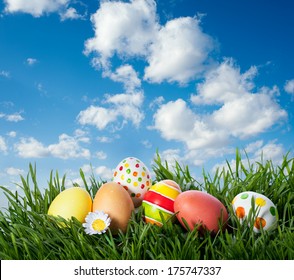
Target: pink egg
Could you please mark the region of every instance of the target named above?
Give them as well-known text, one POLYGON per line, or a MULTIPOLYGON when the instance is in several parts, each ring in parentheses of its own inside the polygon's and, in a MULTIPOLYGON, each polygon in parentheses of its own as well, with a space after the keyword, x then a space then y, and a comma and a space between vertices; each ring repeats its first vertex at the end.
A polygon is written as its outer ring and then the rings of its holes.
POLYGON ((185 219, 191 231, 195 228, 198 224, 200 232, 204 229, 211 231, 215 233, 220 230, 219 224, 225 224, 228 219, 228 213, 224 205, 215 197, 211 195, 201 191, 194 190, 190 190, 180 193, 175 200, 174 205, 174 210, 176 214, 177 212, 177 217, 182 226, 186 227, 182 219, 185 219))

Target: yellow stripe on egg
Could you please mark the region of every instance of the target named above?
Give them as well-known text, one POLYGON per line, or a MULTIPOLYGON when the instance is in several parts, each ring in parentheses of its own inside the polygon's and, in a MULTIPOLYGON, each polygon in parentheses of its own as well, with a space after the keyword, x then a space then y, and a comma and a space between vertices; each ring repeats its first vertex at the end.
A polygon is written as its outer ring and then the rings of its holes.
POLYGON ((165 184, 161 182, 158 183, 152 186, 152 191, 154 191, 161 194, 162 195, 174 200, 180 193, 180 190, 177 189, 169 185, 165 184))

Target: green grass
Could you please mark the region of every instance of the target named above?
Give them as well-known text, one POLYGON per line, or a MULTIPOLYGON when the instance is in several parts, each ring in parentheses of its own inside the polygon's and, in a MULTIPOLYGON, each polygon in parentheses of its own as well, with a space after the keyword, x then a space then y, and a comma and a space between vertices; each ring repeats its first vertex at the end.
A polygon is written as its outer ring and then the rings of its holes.
MULTIPOLYGON (((227 168, 219 169, 212 177, 203 170, 203 183, 194 180, 187 166, 181 166, 177 163, 172 168, 158 156, 154 160, 152 168, 156 176, 153 181, 165 179, 173 179, 181 185, 183 190, 193 189, 206 191, 219 199, 232 214, 231 202, 235 195, 243 191, 254 191, 264 194, 274 202, 278 209, 279 221, 277 229, 271 232, 263 232, 257 235, 245 223, 241 225, 235 217, 231 214, 226 230, 214 236, 207 234, 201 236, 196 230, 188 232, 178 223, 165 222, 162 227, 146 224, 142 218, 143 213, 141 208, 138 213, 133 213, 126 233, 113 236, 108 231, 107 234, 90 236, 85 233, 81 223, 74 219, 67 221, 68 227, 60 228, 58 224, 59 219, 46 215, 49 206, 52 201, 65 187, 65 176, 59 177, 58 172, 50 173, 48 184, 44 190, 38 186, 36 167, 29 164, 29 171, 26 177, 21 176, 20 192, 12 192, 5 187, 1 187, 9 202, 8 208, 0 213, 0 259, 43 259, 57 259, 140 260, 144 259, 161 260, 166 259, 170 260, 197 259, 205 260, 240 259, 258 260, 263 259, 277 260, 282 259, 294 259, 294 159, 285 156, 282 163, 275 167, 271 161, 252 163, 242 160, 237 150, 235 166, 230 166, 227 162, 227 168)), ((80 175, 88 192, 94 197, 102 182, 96 179, 93 174, 87 179, 81 170, 80 175)))

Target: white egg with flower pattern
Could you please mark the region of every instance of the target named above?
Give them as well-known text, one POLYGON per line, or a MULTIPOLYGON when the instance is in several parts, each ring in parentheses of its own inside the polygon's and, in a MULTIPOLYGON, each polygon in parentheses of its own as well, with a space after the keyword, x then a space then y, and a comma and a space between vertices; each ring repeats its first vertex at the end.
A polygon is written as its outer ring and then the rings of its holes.
POLYGON ((278 216, 276 207, 272 201, 264 195, 254 192, 250 191, 246 191, 239 194, 233 199, 232 204, 234 213, 239 219, 241 223, 247 218, 248 220, 251 212, 254 217, 248 221, 250 227, 253 221, 253 228, 254 232, 259 233, 261 230, 261 228, 266 231, 272 230, 276 228, 278 219, 278 216))
POLYGON ((119 184, 127 190, 134 204, 135 208, 139 207, 142 203, 143 198, 148 189, 152 186, 150 173, 148 169, 144 163, 140 160, 134 157, 128 157, 121 161, 114 170, 113 181, 119 184))

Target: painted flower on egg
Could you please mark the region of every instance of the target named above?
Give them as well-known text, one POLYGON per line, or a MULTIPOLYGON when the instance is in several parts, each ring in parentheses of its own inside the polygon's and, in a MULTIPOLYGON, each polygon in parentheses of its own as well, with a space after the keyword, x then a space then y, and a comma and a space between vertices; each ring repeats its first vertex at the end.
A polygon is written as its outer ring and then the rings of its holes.
POLYGON ((248 192, 243 192, 239 194, 233 199, 232 204, 234 213, 239 219, 241 223, 248 217, 250 213, 254 214, 253 221, 253 228, 254 232, 259 233, 262 227, 263 230, 270 230, 274 229, 277 225, 278 216, 276 207, 270 199, 263 195, 255 192, 247 191, 248 192), (251 207, 254 206, 254 208, 251 207))
POLYGON ((97 211, 93 212, 89 212, 89 213, 85 219, 86 222, 82 224, 85 229, 85 232, 90 235, 99 234, 105 233, 109 226, 111 222, 111 220, 108 216, 108 214, 107 214, 102 211, 97 211))

